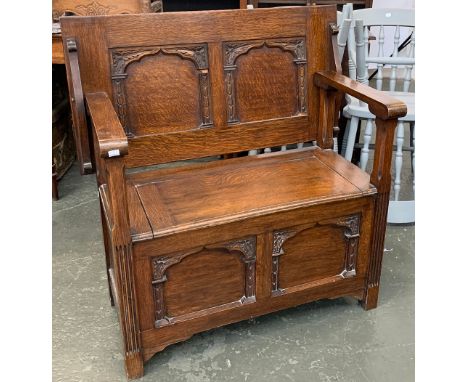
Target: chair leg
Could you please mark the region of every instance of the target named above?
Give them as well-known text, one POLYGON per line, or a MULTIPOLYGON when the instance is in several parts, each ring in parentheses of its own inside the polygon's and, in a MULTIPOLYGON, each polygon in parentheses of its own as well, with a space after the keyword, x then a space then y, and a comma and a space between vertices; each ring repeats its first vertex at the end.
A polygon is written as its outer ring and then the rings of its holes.
POLYGON ((350 126, 350 119, 347 119, 346 124, 343 135, 341 145, 341 155, 344 156, 345 156, 345 152, 346 150, 349 132, 350 126))
POLYGON ((372 135, 373 121, 372 119, 367 119, 364 136, 364 145, 361 152, 360 161, 360 168, 364 171, 366 171, 369 155, 369 147, 372 135))
POLYGON ((401 172, 403 160, 403 151, 402 151, 404 139, 404 124, 402 121, 398 121, 397 128, 397 148, 395 158, 395 180, 394 185, 395 197, 395 201, 398 201, 401 187, 401 172))
POLYGON ((349 127, 349 131, 347 135, 347 139, 346 146, 342 146, 345 150, 345 158, 349 161, 351 161, 353 153, 359 121, 359 117, 352 117, 350 123, 349 127))

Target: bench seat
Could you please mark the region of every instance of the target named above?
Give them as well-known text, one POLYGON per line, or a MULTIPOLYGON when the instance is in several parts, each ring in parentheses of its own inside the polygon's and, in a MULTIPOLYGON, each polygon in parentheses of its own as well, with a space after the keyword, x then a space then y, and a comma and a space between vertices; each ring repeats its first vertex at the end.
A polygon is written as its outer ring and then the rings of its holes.
POLYGON ((245 219, 257 216, 330 202, 355 198, 377 192, 369 181, 369 175, 330 150, 323 150, 317 147, 307 149, 279 152, 239 158, 233 160, 198 163, 180 168, 166 168, 129 174, 127 182, 131 232, 133 242, 151 239, 172 234, 245 219))

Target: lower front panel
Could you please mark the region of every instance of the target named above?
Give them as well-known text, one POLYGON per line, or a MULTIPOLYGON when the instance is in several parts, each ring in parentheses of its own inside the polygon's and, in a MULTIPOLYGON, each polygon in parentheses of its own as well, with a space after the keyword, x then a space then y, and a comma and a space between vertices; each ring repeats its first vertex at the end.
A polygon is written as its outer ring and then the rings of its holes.
POLYGON ((357 208, 355 203, 332 212, 311 209, 289 214, 297 219, 278 219, 282 224, 274 225, 274 217, 262 224, 251 222, 204 232, 192 232, 186 240, 173 240, 171 246, 164 240, 155 240, 145 247, 136 245, 135 273, 139 318, 145 359, 170 344, 183 340, 200 331, 319 299, 352 296, 361 299, 364 293, 369 257, 372 200, 368 199, 357 208), (164 251, 164 247, 177 249, 164 251))
POLYGON ((255 290, 256 236, 252 236, 244 238, 235 239, 228 242, 211 244, 201 247, 157 257, 151 259, 153 278, 152 282, 155 323, 155 327, 159 327, 190 319, 255 301, 255 290))
POLYGON ((296 290, 313 287, 319 284, 329 283, 356 276, 356 265, 359 242, 361 214, 354 214, 348 216, 325 220, 301 226, 295 226, 273 231, 272 270, 272 295, 274 296, 296 290))

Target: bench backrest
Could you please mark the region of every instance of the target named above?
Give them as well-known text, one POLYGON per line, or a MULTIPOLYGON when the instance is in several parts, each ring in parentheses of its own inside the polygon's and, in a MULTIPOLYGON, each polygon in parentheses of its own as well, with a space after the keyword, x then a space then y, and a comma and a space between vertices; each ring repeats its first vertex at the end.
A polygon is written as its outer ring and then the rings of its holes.
POLYGON ((129 153, 125 160, 128 167, 135 167, 313 140, 321 133, 319 123, 319 89, 313 86, 313 75, 316 71, 333 69, 330 23, 336 23, 336 6, 311 6, 271 9, 192 12, 91 17, 68 17, 61 20, 64 45, 76 41, 83 93, 103 91, 108 93, 129 138, 129 153))

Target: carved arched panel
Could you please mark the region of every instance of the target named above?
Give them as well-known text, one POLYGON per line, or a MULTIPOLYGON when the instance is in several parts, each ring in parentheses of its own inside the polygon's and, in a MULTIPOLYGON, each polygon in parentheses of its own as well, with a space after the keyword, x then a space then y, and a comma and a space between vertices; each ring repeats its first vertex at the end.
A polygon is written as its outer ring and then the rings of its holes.
POLYGON ((114 99, 114 103, 121 122, 129 136, 136 136, 157 134, 191 130, 212 125, 210 86, 208 64, 208 54, 206 45, 185 47, 166 47, 120 48, 112 50, 112 75, 114 99))
POLYGON ((283 294, 287 289, 322 281, 327 279, 352 277, 356 275, 356 269, 359 237, 360 215, 353 215, 349 216, 322 221, 310 226, 298 227, 273 232, 272 269, 272 294, 283 294))
POLYGON ((229 42, 224 44, 224 58, 225 88, 227 108, 228 123, 255 121, 289 117, 307 112, 306 92, 306 64, 305 41, 302 37, 293 39, 286 39, 255 41, 229 42))
POLYGON ((166 273, 167 279, 164 289, 164 296, 168 317, 175 317, 239 300, 244 296, 245 267, 240 257, 235 254, 230 254, 222 249, 204 249, 198 253, 187 257, 177 264, 169 268, 166 273))
POLYGON ((155 311, 155 326, 158 327, 185 320, 204 314, 207 310, 214 311, 236 306, 255 301, 255 288, 256 238, 253 236, 224 243, 209 245, 191 250, 164 256, 157 257, 152 259, 153 275, 153 296, 155 311))

